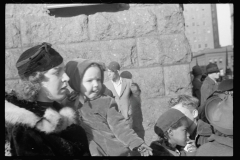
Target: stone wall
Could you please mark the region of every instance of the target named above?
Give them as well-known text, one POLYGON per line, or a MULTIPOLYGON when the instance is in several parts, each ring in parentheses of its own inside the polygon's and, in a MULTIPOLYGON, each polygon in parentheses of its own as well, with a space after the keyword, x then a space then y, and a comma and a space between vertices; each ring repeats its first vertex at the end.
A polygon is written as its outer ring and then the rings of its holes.
MULTIPOLYGON (((190 73, 189 64, 192 58, 190 47, 185 35, 184 26, 184 19, 181 7, 177 4, 156 4, 152 5, 136 4, 130 4, 130 9, 113 13, 107 12, 103 12, 88 16, 82 15, 66 18, 57 18, 53 16, 49 16, 43 4, 7 4, 5 14, 6 28, 6 35, 5 46, 6 50, 5 57, 5 90, 9 90, 13 88, 17 87, 19 80, 15 66, 16 61, 20 54, 28 48, 45 41, 53 44, 53 47, 64 56, 66 62, 74 58, 78 57, 103 61, 107 64, 114 60, 120 63, 122 71, 129 71, 132 75, 133 81, 137 82, 142 91, 141 96, 142 100, 143 124, 146 132, 145 139, 148 144, 157 138, 153 130, 153 126, 158 117, 168 108, 167 101, 173 96, 180 94, 191 94, 190 73)), ((104 79, 107 80, 107 75, 104 79)))

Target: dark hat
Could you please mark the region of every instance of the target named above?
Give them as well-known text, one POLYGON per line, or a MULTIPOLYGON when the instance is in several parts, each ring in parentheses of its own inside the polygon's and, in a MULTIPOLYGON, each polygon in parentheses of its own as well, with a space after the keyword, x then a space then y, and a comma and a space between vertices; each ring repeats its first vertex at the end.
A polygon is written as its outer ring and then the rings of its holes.
POLYGON ((118 62, 114 61, 110 62, 110 63, 107 68, 112 71, 114 72, 118 70, 120 70, 120 66, 118 62))
POLYGON ((198 66, 194 66, 192 69, 192 74, 195 76, 202 75, 202 71, 200 66, 196 65, 198 66))
POLYGON ((170 108, 159 117, 154 127, 154 129, 155 133, 161 137, 163 137, 165 132, 173 125, 179 121, 182 117, 186 117, 182 112, 176 109, 170 108))
POLYGON ((218 67, 217 64, 213 63, 209 63, 206 67, 206 70, 207 74, 215 73, 220 72, 218 67))
POLYGON ((227 68, 226 71, 226 75, 232 75, 232 72, 230 68, 227 68))
POLYGON ((232 79, 228 79, 223 81, 218 85, 218 90, 220 91, 224 91, 222 92, 227 91, 234 89, 233 88, 233 80, 232 79))
POLYGON ((52 48, 51 49, 51 44, 44 42, 40 45, 38 45, 31 48, 23 52, 19 58, 16 64, 16 68, 17 66, 19 76, 23 79, 29 76, 33 73, 39 71, 46 71, 61 64, 63 61, 63 59, 61 55, 56 51, 52 48))
POLYGON ((212 99, 206 103, 205 109, 205 113, 206 117, 210 123, 215 129, 224 134, 229 135, 233 135, 233 101, 232 96, 225 96, 224 100, 218 97, 212 99))

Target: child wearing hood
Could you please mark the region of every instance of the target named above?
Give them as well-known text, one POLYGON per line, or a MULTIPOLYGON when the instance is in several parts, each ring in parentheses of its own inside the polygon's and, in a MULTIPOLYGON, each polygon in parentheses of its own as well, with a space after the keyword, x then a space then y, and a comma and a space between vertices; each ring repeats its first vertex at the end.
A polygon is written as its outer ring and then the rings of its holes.
POLYGON ((69 61, 66 65, 66 73, 70 78, 69 85, 75 92, 79 93, 76 101, 72 104, 78 112, 81 125, 85 130, 87 134, 89 144, 89 148, 92 156, 128 156, 131 150, 138 150, 142 156, 147 156, 152 155, 151 148, 146 145, 142 139, 138 137, 134 130, 130 129, 128 123, 119 111, 116 103, 113 98, 109 96, 105 93, 103 85, 104 75, 102 67, 99 63, 94 61, 83 59, 74 59, 76 60, 69 61))

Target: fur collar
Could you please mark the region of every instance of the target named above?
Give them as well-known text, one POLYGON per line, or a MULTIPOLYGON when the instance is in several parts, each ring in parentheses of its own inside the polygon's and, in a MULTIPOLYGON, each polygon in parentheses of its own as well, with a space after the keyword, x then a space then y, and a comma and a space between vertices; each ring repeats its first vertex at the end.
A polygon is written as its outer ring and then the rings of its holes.
POLYGON ((43 117, 39 117, 34 113, 26 109, 22 108, 19 107, 5 100, 5 121, 10 124, 16 125, 18 124, 25 125, 32 128, 36 128, 38 130, 46 133, 47 134, 53 133, 57 133, 65 129, 72 124, 76 124, 77 122, 76 112, 71 108, 69 107, 64 107, 58 112, 55 110, 51 108, 46 109, 45 113, 44 113, 43 117))

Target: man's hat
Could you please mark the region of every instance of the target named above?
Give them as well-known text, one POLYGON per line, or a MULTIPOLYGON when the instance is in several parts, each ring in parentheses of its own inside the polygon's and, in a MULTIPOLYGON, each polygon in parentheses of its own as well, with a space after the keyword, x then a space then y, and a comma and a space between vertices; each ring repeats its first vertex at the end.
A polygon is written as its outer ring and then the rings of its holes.
POLYGON ((120 70, 120 66, 118 62, 114 61, 110 62, 110 63, 107 68, 112 71, 114 72, 118 70, 120 70))
POLYGON ((51 49, 51 44, 44 42, 40 45, 38 45, 31 48, 23 52, 19 58, 16 64, 16 68, 17 66, 19 76, 23 79, 28 77, 29 76, 33 73, 38 71, 43 72, 41 71, 46 71, 61 64, 63 62, 63 58, 62 57, 57 51, 52 48, 51 49))
POLYGON ((202 75, 202 71, 200 66, 197 65, 193 67, 192 70, 192 74, 195 76, 202 75))
POLYGON ((213 63, 209 63, 206 67, 206 70, 207 74, 215 73, 220 72, 218 67, 217 64, 213 63))
POLYGON ((228 79, 223 81, 218 85, 218 90, 220 91, 224 91, 222 92, 227 91, 234 89, 233 88, 233 80, 232 79, 228 79))
POLYGON ((215 129, 224 134, 229 135, 233 135, 233 101, 232 96, 224 96, 226 97, 222 100, 221 98, 217 97, 212 99, 208 102, 206 104, 205 109, 205 113, 206 117, 210 123, 215 129))

